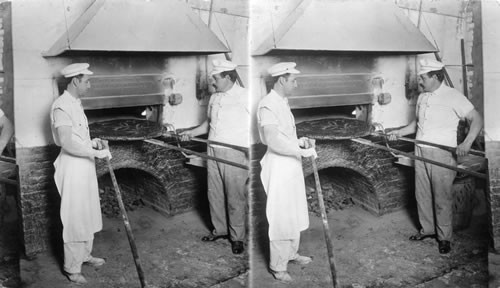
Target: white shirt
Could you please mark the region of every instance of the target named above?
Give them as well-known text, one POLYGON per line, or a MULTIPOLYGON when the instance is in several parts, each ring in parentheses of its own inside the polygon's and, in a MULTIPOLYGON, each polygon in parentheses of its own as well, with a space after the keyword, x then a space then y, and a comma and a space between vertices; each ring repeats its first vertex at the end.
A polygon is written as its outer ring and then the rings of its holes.
POLYGON ((298 141, 296 133, 295 121, 286 97, 281 97, 275 90, 271 90, 269 94, 260 101, 258 108, 258 114, 259 132, 262 143, 267 145, 263 132, 263 127, 266 125, 277 125, 278 131, 280 131, 284 136, 293 141, 298 141))
MULTIPOLYGON (((457 129, 459 121, 465 119, 465 116, 475 108, 468 99, 458 91, 443 84, 439 88, 433 92, 426 92, 421 94, 418 99, 416 108, 417 126, 417 132, 416 139, 453 147, 457 147, 457 129)), ((419 145, 426 147, 426 145, 419 145)))
POLYGON ((212 95, 210 99, 207 114, 209 121, 209 135, 208 139, 211 140, 244 147, 249 147, 249 136, 250 130, 249 126, 250 112, 248 100, 248 94, 246 89, 234 84, 232 88, 225 92, 219 92, 212 95))
POLYGON ((61 126, 71 126, 72 130, 73 140, 78 141, 83 144, 83 143, 87 144, 90 140, 90 136, 87 119, 82 108, 80 99, 73 97, 68 91, 64 91, 64 93, 54 101, 50 114, 53 138, 57 146, 61 146, 59 136, 56 129, 61 126))

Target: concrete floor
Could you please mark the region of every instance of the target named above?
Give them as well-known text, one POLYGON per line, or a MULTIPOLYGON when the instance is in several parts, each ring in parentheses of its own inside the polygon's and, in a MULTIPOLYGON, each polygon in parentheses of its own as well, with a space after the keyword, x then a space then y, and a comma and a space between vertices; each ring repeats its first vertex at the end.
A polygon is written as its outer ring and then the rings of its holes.
MULTIPOLYGON (((443 256, 438 253, 437 243, 431 239, 419 242, 408 241, 408 236, 415 232, 415 225, 408 211, 399 211, 377 218, 356 206, 340 211, 329 213, 328 219, 333 242, 337 276, 341 287, 464 287, 488 287, 488 257, 485 239, 486 234, 483 215, 476 215, 469 229, 455 233, 450 255, 443 256)), ((302 233, 299 254, 313 257, 314 262, 306 266, 288 264, 289 272, 295 281, 286 287, 332 287, 331 275, 321 219, 315 216, 310 216, 310 228, 302 233)), ((285 287, 267 272, 268 253, 267 229, 261 229, 253 243, 251 261, 251 274, 260 276, 252 278, 253 287, 285 287)))
MULTIPOLYGON (((453 250, 450 255, 442 256, 437 252, 437 245, 432 239, 416 243, 408 241, 407 237, 415 232, 415 216, 412 207, 379 217, 374 216, 356 206, 329 213, 330 229, 334 245, 334 253, 340 287, 408 287, 431 288, 500 287, 500 256, 489 252, 486 246, 487 232, 487 218, 482 206, 477 204, 470 228, 455 233, 452 245, 453 250)), ((194 211, 168 218, 148 208, 141 208, 129 214, 137 243, 139 254, 148 282, 156 287, 201 287, 224 288, 257 287, 332 287, 321 218, 310 214, 310 229, 303 232, 300 253, 314 257, 314 262, 306 266, 289 265, 289 272, 295 280, 289 286, 276 281, 267 271, 268 252, 267 223, 262 212, 265 196, 256 192, 257 200, 254 204, 252 222, 255 228, 251 238, 250 272, 247 256, 236 256, 231 253, 229 243, 222 241, 208 244, 200 242, 199 238, 207 232, 206 216, 194 211)), ((9 210, 2 224, 2 236, 0 240, 0 288, 7 287, 45 288, 74 287, 60 272, 60 256, 46 252, 31 261, 23 259, 18 263, 17 252, 20 241, 16 236, 17 223, 14 210, 9 210)), ((96 235, 94 255, 107 258, 107 264, 100 268, 83 267, 90 284, 86 287, 140 287, 123 224, 120 218, 104 218, 104 230, 96 235)))
MULTIPOLYGON (((500 270, 500 266, 496 265, 488 267, 488 242, 487 217, 482 190, 478 189, 476 193, 477 197, 471 224, 468 228, 454 233, 451 253, 447 255, 439 255, 437 241, 430 239, 420 242, 409 241, 408 237, 417 231, 416 209, 412 204, 404 209, 378 217, 356 206, 328 213, 329 228, 333 243, 337 277, 340 287, 368 287, 375 288, 410 287, 431 288, 452 287, 459 288, 500 287, 500 282, 488 276, 488 271, 500 270)), ((306 266, 288 264, 288 270, 294 281, 286 285, 275 280, 267 270, 269 254, 268 248, 267 223, 265 216, 265 195, 259 183, 254 183, 252 218, 254 232, 251 243, 251 256, 250 279, 252 287, 332 287, 332 283, 322 223, 320 218, 310 213, 310 227, 301 234, 300 254, 313 257, 314 261, 306 266)))
MULTIPOLYGON (((229 242, 222 240, 210 243, 201 242, 200 238, 208 233, 204 220, 196 211, 185 213, 168 218, 149 208, 144 207, 128 213, 136 242, 140 261, 145 274, 146 281, 153 287, 209 287, 232 288, 245 287, 246 273, 248 266, 248 257, 244 255, 234 255, 231 251, 231 246, 229 242)), ((140 287, 140 283, 130 248, 121 218, 110 218, 104 217, 104 230, 96 234, 93 253, 96 257, 102 257, 107 259, 107 263, 103 267, 96 268, 84 266, 82 271, 89 282, 86 287, 104 288, 113 287, 140 287)), ((49 288, 74 287, 61 272, 61 256, 49 252, 38 254, 36 259, 30 261, 22 259, 20 263, 21 286, 27 288, 49 288)))

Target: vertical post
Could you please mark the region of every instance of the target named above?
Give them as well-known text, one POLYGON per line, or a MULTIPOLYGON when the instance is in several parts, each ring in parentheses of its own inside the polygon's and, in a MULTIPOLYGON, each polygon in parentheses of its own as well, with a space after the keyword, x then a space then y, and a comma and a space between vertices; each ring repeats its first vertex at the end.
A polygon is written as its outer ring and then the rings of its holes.
POLYGON ((469 99, 468 94, 467 75, 467 67, 466 63, 465 50, 464 39, 462 38, 460 43, 461 45, 461 50, 462 68, 463 87, 463 94, 469 99))

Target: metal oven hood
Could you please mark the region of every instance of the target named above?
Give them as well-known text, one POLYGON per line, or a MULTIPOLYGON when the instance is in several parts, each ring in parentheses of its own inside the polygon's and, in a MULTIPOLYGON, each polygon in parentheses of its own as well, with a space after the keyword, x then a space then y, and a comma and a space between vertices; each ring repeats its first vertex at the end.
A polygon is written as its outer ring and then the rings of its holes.
POLYGON ((143 74, 141 75, 91 75, 90 78, 92 89, 89 90, 89 94, 81 98, 82 105, 84 109, 99 109, 143 106, 156 105, 163 105, 165 101, 165 97, 163 93, 163 88, 161 82, 162 74, 143 74))
POLYGON ((297 80, 298 86, 288 98, 289 104, 292 109, 297 108, 308 108, 334 106, 344 106, 368 104, 372 103, 373 99, 373 89, 371 86, 371 80, 373 76, 371 73, 359 73, 329 74, 325 73, 319 74, 304 74, 297 74, 297 80))
POLYGON ((408 53, 412 54, 433 52, 437 50, 398 7, 390 1, 358 0, 353 1, 339 0, 303 0, 283 21, 276 29, 269 29, 269 34, 266 38, 253 53, 253 55, 263 55, 273 51, 285 50, 300 51, 348 51, 371 52, 408 53))
POLYGON ((135 0, 131 1, 115 0, 95 0, 89 7, 67 30, 52 46, 48 51, 44 52, 43 56, 56 56, 69 51, 102 51, 125 52, 176 52, 205 54, 229 52, 229 50, 194 12, 184 3, 178 0, 135 0))

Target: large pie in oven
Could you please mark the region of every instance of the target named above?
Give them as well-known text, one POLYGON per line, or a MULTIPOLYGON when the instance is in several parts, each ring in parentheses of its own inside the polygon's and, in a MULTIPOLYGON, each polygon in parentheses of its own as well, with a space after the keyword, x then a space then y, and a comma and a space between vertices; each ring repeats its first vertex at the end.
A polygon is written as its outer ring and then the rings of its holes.
POLYGON ((162 136, 163 132, 163 126, 159 123, 151 121, 138 119, 113 119, 115 120, 110 120, 93 123, 89 125, 90 133, 92 138, 100 138, 105 140, 118 141, 134 141, 154 138, 162 136))
POLYGON ((371 127, 367 122, 352 118, 327 118, 323 119, 306 121, 296 124, 296 129, 298 137, 306 137, 321 140, 339 140, 356 138, 366 136, 371 133, 371 127))

